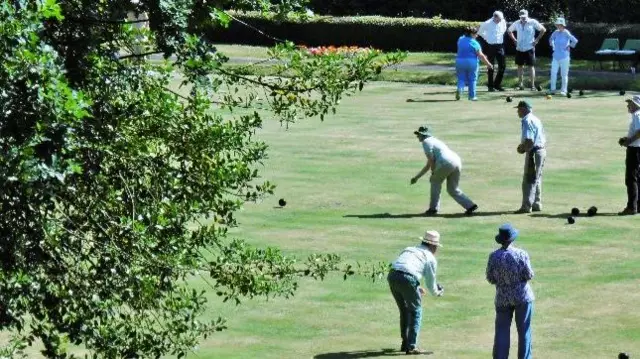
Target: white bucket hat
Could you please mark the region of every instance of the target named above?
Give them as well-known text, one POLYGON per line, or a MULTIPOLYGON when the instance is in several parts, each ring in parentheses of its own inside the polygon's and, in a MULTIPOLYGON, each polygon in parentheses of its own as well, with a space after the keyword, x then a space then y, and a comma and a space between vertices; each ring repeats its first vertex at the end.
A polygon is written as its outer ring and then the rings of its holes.
POLYGON ((418 237, 420 238, 422 242, 429 244, 434 245, 438 247, 443 247, 440 243, 440 235, 437 231, 433 230, 429 230, 431 231, 426 231, 424 236, 422 237, 418 237))
POLYGON ((559 25, 566 26, 566 23, 564 18, 560 17, 556 19, 555 24, 555 25, 559 25))
POLYGON ((632 98, 624 100, 627 102, 631 102, 640 107, 640 95, 634 95, 632 98))

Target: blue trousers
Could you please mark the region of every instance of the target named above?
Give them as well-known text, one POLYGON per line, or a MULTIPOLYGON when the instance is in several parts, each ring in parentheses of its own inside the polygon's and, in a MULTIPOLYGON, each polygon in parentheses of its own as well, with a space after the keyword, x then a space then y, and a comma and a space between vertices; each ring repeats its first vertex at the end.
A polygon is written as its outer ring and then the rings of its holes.
POLYGON ((419 283, 415 277, 409 274, 392 270, 387 277, 391 292, 395 300, 399 310, 400 318, 400 329, 403 350, 408 350, 416 348, 418 343, 418 338, 421 327, 422 309, 421 297, 418 289, 419 283))
POLYGON ((518 359, 531 359, 532 355, 531 344, 532 344, 531 321, 534 307, 533 302, 528 302, 517 306, 501 307, 496 307, 495 332, 493 351, 493 359, 506 359, 509 357, 510 341, 510 328, 514 312, 518 335, 518 359))
POLYGON ((479 71, 479 67, 478 60, 474 58, 462 58, 456 60, 457 88, 461 93, 464 89, 466 83, 469 89, 469 99, 472 99, 476 97, 476 87, 478 76, 479 71))

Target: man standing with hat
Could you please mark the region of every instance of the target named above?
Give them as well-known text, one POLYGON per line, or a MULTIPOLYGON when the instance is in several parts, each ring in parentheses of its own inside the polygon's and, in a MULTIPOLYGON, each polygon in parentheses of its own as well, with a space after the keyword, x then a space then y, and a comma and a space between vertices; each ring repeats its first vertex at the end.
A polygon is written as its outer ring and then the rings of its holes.
POLYGON ((488 46, 486 54, 490 63, 494 65, 497 59, 498 67, 497 74, 494 81, 494 68, 488 68, 488 89, 491 93, 496 90, 500 91, 504 91, 501 84, 505 69, 505 61, 504 36, 507 29, 506 21, 504 19, 504 14, 500 11, 495 11, 492 18, 484 22, 480 27, 477 34, 482 37, 487 42, 488 46))
POLYGON ((460 157, 454 152, 443 142, 433 136, 427 126, 422 126, 414 133, 422 144, 424 152, 427 158, 427 163, 419 173, 411 179, 410 183, 414 184, 425 174, 430 170, 433 171, 430 180, 431 184, 430 203, 429 207, 425 214, 431 216, 437 214, 440 206, 440 199, 442 184, 446 179, 447 183, 447 191, 454 199, 459 204, 465 209, 465 214, 472 215, 477 210, 478 206, 471 201, 462 191, 459 187, 459 183, 462 165, 460 157))
POLYGON ((519 86, 520 90, 524 89, 523 74, 523 68, 525 64, 530 68, 531 84, 531 90, 536 90, 535 83, 535 47, 543 36, 547 29, 536 20, 528 17, 528 11, 523 9, 519 12, 520 20, 512 23, 508 30, 509 37, 513 40, 516 45, 516 54, 515 61, 518 66, 519 86), (536 31, 540 32, 537 38, 535 36, 536 31), (517 31, 517 38, 512 34, 517 31))
POLYGON ((399 256, 392 264, 390 272, 387 277, 391 292, 399 309, 400 319, 400 328, 402 341, 401 350, 408 354, 420 354, 424 353, 418 348, 418 338, 421 327, 422 307, 422 297, 427 291, 435 296, 442 296, 444 291, 437 283, 436 279, 437 261, 435 256, 440 245, 440 234, 436 231, 427 231, 424 236, 420 237, 421 241, 419 246, 405 248, 399 256), (424 279, 423 283, 427 290, 420 286, 420 279, 424 279))
POLYGON ((639 195, 640 181, 640 96, 636 95, 630 99, 626 99, 628 112, 632 115, 627 136, 619 139, 619 145, 626 147, 625 176, 625 182, 627 189, 628 200, 627 205, 623 211, 618 215, 635 215, 640 209, 640 199, 639 195))
POLYGON ((503 224, 494 240, 502 246, 490 254, 486 270, 486 277, 488 282, 496 286, 495 307, 496 312, 493 354, 493 359, 505 359, 509 358, 510 338, 510 330, 512 319, 515 312, 515 319, 518 335, 518 359, 532 359, 531 341, 532 343, 531 323, 533 308, 534 294, 528 282, 535 276, 530 263, 529 255, 526 251, 510 245, 516 240, 519 231, 509 224, 503 224))
POLYGON ((546 157, 546 138, 542 122, 532 112, 532 106, 529 101, 523 100, 518 103, 517 108, 518 117, 521 118, 521 142, 517 148, 517 152, 521 154, 525 154, 525 159, 524 172, 522 184, 522 203, 520 209, 514 213, 518 214, 542 211, 541 199, 542 187, 542 173, 546 157))

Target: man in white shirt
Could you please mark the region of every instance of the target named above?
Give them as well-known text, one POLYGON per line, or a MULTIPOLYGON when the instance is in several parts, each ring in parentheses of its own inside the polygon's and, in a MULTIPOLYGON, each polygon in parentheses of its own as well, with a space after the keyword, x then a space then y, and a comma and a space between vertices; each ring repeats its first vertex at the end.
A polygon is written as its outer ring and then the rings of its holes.
POLYGON ((486 42, 488 46, 485 53, 493 66, 497 60, 498 66, 497 74, 494 81, 494 68, 490 68, 488 71, 488 89, 491 93, 496 90, 500 91, 504 91, 501 84, 505 69, 505 60, 504 35, 507 29, 506 21, 504 19, 504 14, 500 11, 495 11, 492 18, 484 22, 480 27, 477 34, 482 37, 486 42))
POLYGON ((436 280, 437 261, 435 255, 440 245, 440 234, 436 231, 427 231, 424 236, 420 237, 421 241, 419 246, 405 248, 399 256, 393 263, 387 278, 391 292, 399 309, 400 319, 400 326, 402 342, 401 350, 408 354, 424 354, 417 346, 421 326, 422 310, 421 298, 428 290, 433 296, 443 296, 443 290, 436 280), (424 279, 423 283, 427 290, 420 286, 420 279, 424 279))
POLYGON ((531 84, 531 90, 536 90, 535 85, 535 47, 547 30, 537 20, 529 18, 527 9, 519 11, 520 20, 512 23, 508 30, 509 37, 513 40, 516 45, 516 57, 515 61, 518 66, 519 85, 519 89, 524 89, 523 76, 523 69, 525 64, 530 68, 531 84), (537 38, 535 36, 536 31, 540 32, 537 38), (517 32, 517 39, 514 35, 513 32, 517 32))
POLYGON ((628 112, 632 115, 627 136, 620 138, 619 143, 621 146, 626 147, 626 158, 625 165, 626 169, 625 178, 625 182, 627 189, 628 200, 626 208, 618 215, 635 215, 640 208, 640 198, 638 193, 640 186, 640 96, 636 95, 630 99, 626 99, 628 112))
POLYGON ((532 112, 532 106, 529 101, 523 100, 516 106, 519 118, 521 118, 521 142, 517 148, 517 152, 521 154, 525 154, 525 159, 524 172, 522 184, 522 201, 521 208, 515 212, 516 214, 536 212, 541 211, 542 172, 546 158, 546 138, 542 122, 532 112))

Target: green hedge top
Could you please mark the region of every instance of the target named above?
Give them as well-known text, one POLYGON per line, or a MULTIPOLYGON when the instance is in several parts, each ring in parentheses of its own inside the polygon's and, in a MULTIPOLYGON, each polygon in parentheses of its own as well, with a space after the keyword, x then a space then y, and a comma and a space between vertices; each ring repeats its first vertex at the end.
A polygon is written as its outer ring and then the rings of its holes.
MULTIPOLYGON (((369 46, 385 50, 432 51, 452 52, 456 50, 456 41, 466 26, 479 26, 481 22, 475 22, 434 18, 417 18, 413 17, 399 18, 376 16, 343 17, 321 16, 314 16, 308 19, 295 17, 284 19, 278 19, 258 13, 232 13, 233 16, 258 28, 272 36, 311 46, 326 45, 344 45, 369 46)), ((577 48, 572 52, 574 58, 592 58, 594 53, 600 46, 605 38, 619 38, 621 48, 628 38, 640 38, 640 24, 613 24, 573 23, 569 22, 568 28, 579 40, 577 48)), ((212 29, 209 34, 211 41, 252 45, 271 45, 274 41, 259 35, 253 30, 235 21, 228 30, 212 29)), ((547 33, 536 50, 538 55, 549 56, 551 50, 547 44, 548 38, 555 28, 554 24, 544 24, 547 29, 547 33)), ((505 42, 508 52, 513 53, 514 49, 512 41, 505 37, 505 42)))

